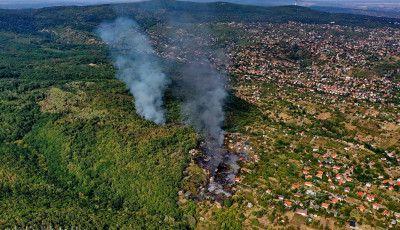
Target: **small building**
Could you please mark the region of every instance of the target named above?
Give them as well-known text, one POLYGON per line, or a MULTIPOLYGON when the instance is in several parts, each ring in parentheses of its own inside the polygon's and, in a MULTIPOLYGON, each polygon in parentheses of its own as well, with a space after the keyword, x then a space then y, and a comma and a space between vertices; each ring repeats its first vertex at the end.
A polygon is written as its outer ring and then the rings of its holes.
POLYGON ((294 193, 294 196, 297 197, 303 197, 305 195, 301 193, 294 193))
POLYGON ((296 184, 293 184, 292 187, 292 189, 298 189, 300 186, 296 184))
POLYGON ((370 202, 374 201, 374 196, 368 194, 366 197, 366 199, 370 202))
POLYGON ((321 206, 326 209, 328 209, 330 205, 331 204, 326 203, 322 203, 321 206))
POLYGON ((285 201, 284 204, 284 206, 289 207, 293 206, 292 205, 292 202, 289 201, 285 201))
POLYGON ((330 203, 335 204, 339 202, 337 198, 336 200, 335 198, 331 200, 330 203))
POLYGON ((385 216, 390 216, 390 212, 387 210, 385 210, 381 213, 385 216))
POLYGON ((297 209, 296 208, 295 213, 297 213, 303 216, 307 216, 308 215, 308 211, 306 210, 301 209, 297 209))

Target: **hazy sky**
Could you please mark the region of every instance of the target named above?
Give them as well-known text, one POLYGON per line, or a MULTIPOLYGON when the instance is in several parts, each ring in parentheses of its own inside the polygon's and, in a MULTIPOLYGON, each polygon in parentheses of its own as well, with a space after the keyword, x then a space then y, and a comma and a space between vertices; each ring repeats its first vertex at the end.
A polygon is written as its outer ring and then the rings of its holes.
MULTIPOLYGON (((109 2, 109 3, 116 2, 132 2, 143 1, 141 0, 118 0, 114 1, 106 0, 18 0, 20 1, 12 0, 0 0, 0 3, 5 4, 27 3, 33 4, 38 3, 50 3, 71 2, 86 3, 91 4, 109 2)), ((297 0, 300 2, 298 3, 305 2, 336 2, 357 3, 399 3, 399 0, 297 0)), ((213 0, 194 0, 192 1, 201 2, 209 2, 213 0)), ((264 2, 270 2, 267 0, 258 0, 257 2, 263 3, 264 2)), ((285 2, 287 1, 282 1, 276 0, 272 1, 277 3, 281 2, 285 2)), ((244 4, 246 3, 246 0, 244 0, 240 1, 244 4)))

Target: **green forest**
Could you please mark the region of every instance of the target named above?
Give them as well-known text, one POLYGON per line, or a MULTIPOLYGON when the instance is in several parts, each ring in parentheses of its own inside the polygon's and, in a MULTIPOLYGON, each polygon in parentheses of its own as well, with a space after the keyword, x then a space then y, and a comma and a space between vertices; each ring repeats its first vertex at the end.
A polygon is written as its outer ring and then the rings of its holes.
MULTIPOLYGON (((220 3, 213 4, 161 1, 161 5, 153 2, 122 5, 110 5, 75 7, 57 7, 29 10, 0 10, 0 209, 0 228, 39 228, 43 226, 100 229, 178 229, 191 228, 190 217, 195 215, 194 206, 187 205, 184 211, 177 204, 184 169, 190 164, 189 150, 197 146, 201 138, 191 127, 182 126, 179 120, 179 102, 170 95, 166 95, 167 125, 159 126, 140 117, 136 113, 132 97, 122 82, 114 79, 115 71, 106 48, 95 35, 94 30, 103 20, 111 20, 118 16, 127 16, 135 18, 145 30, 157 29, 166 18, 174 18, 178 21, 186 21, 188 17, 195 22, 263 21, 270 22, 299 21, 309 23, 327 23, 334 20, 340 24, 364 24, 372 27, 385 25, 398 26, 389 19, 364 16, 329 14, 298 7, 261 8, 220 3)), ((224 129, 245 132, 244 127, 254 119, 259 119, 261 114, 247 103, 238 99, 230 92, 226 107, 227 120, 224 129)), ((240 226, 240 222, 234 218, 235 213, 223 214, 217 213, 216 218, 227 228, 240 226)), ((222 40, 228 40, 231 32, 216 26, 215 30, 222 40)), ((335 135, 339 131, 331 130, 331 123, 322 124, 335 135)))

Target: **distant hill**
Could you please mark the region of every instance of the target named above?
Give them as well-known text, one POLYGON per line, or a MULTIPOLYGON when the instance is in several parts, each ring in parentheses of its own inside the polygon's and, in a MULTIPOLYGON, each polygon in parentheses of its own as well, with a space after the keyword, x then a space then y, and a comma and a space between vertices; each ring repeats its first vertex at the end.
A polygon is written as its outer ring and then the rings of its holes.
POLYGON ((391 11, 381 10, 372 10, 354 9, 348 8, 330 7, 318 6, 314 6, 309 8, 330 13, 343 13, 352 14, 365 15, 379 17, 388 17, 400 19, 400 11, 399 9, 395 9, 391 11))
POLYGON ((71 26, 78 29, 92 30, 100 23, 104 20, 109 20, 119 16, 126 16, 133 17, 142 24, 153 24, 167 20, 173 20, 187 22, 229 22, 233 21, 240 22, 249 22, 254 21, 261 22, 284 23, 290 21, 296 21, 306 23, 329 23, 334 22, 341 25, 354 25, 372 27, 388 26, 393 27, 400 27, 400 19, 384 18, 350 14, 327 13, 305 7, 291 6, 265 7, 218 2, 216 3, 201 3, 177 1, 151 1, 146 2, 89 6, 64 6, 25 10, 0 10, 0 28, 4 30, 12 30, 23 33, 39 31, 44 27, 62 25, 67 26, 71 26))

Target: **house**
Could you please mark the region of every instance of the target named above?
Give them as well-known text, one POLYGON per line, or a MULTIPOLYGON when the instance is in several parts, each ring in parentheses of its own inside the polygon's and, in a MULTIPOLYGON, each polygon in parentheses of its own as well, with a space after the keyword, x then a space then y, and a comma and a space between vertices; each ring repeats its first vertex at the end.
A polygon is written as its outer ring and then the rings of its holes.
POLYGON ((256 162, 258 162, 259 158, 258 155, 255 155, 253 156, 256 162))
POLYGON ((345 198, 344 197, 339 195, 338 197, 337 195, 337 198, 340 202, 345 200, 345 198))
POLYGON ((350 193, 350 189, 351 188, 348 187, 344 188, 344 192, 348 193, 349 191, 350 193))
POLYGON ((393 181, 391 180, 385 180, 381 183, 384 183, 393 184, 393 181))
POLYGON ((216 207, 218 208, 222 208, 222 206, 219 202, 215 202, 216 207))
POLYGON ((291 207, 292 206, 292 202, 286 201, 284 202, 284 206, 289 207, 291 207))
POLYGON ((368 194, 366 197, 366 199, 370 202, 374 201, 374 196, 368 194))
POLYGON ((312 204, 309 206, 311 210, 312 209, 318 210, 319 208, 319 206, 317 205, 312 204))
POLYGON ((322 203, 321 206, 326 209, 328 209, 330 205, 331 204, 326 203, 322 203))
POLYGON ((365 210, 365 207, 361 205, 362 206, 357 207, 357 209, 358 209, 362 212, 366 211, 365 210))
POLYGON ((248 173, 251 173, 251 170, 247 168, 242 168, 242 170, 248 173))
POLYGON ((340 170, 342 168, 339 166, 333 166, 332 168, 335 170, 340 170))
POLYGON ((302 197, 305 196, 301 193, 295 193, 294 196, 297 197, 302 197))
POLYGON ((339 202, 337 198, 336 200, 335 198, 331 200, 330 203, 335 204, 339 202))
POLYGON ((378 203, 374 203, 373 205, 373 209, 377 209, 376 210, 380 208, 380 205, 378 203))
POLYGON ((284 196, 280 195, 279 194, 278 199, 283 200, 284 200, 284 196))
POLYGON ((272 192, 272 191, 268 189, 269 190, 266 190, 267 195, 268 194, 271 194, 272 192))
POLYGON ((248 202, 247 206, 248 208, 252 208, 254 205, 250 202, 248 202))
POLYGON ((363 192, 359 192, 358 191, 357 196, 363 197, 364 195, 364 193, 363 192))
POLYGON ((292 187, 292 189, 297 189, 301 186, 294 184, 293 184, 292 187))
POLYGON ((240 182, 240 178, 239 177, 235 177, 234 181, 235 179, 235 182, 240 182))
POLYGON ((305 182, 305 185, 309 187, 312 187, 313 186, 312 182, 305 182))
POLYGON ((301 209, 297 209, 296 208, 295 213, 297 213, 303 216, 307 216, 308 215, 308 211, 306 210, 301 209))
POLYGON ((332 159, 327 159, 325 162, 329 164, 335 163, 334 162, 334 160, 332 159))
POLYGON ((303 170, 303 174, 305 174, 305 175, 310 173, 306 170, 303 170))
POLYGON ((385 210, 381 213, 386 216, 390 216, 390 212, 387 210, 385 210))
POLYGON ((306 193, 307 196, 311 197, 315 197, 317 194, 317 193, 311 190, 307 190, 306 193))
POLYGON ((352 228, 356 228, 356 222, 354 221, 350 221, 350 227, 352 228))

